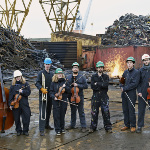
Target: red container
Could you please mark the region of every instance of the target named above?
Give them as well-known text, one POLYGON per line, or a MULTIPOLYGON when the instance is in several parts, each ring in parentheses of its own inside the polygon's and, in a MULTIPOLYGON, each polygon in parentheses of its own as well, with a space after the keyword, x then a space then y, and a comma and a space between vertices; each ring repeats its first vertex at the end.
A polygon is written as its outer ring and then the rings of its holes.
POLYGON ((110 71, 112 76, 113 71, 117 64, 118 69, 119 68, 120 72, 121 73, 117 75, 121 75, 126 68, 127 70, 126 59, 131 56, 135 58, 136 63, 135 64, 135 68, 138 69, 142 66, 142 63, 141 58, 143 54, 149 54, 150 56, 150 47, 138 46, 140 47, 133 46, 129 46, 127 47, 116 47, 98 48, 96 49, 96 53, 94 57, 94 66, 96 66, 96 62, 101 61, 105 64, 105 70, 110 71))

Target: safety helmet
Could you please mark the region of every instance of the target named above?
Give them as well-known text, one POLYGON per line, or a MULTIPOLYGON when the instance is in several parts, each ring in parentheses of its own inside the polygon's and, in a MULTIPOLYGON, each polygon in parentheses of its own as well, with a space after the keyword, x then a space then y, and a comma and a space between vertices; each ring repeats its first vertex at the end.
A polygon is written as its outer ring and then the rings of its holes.
POLYGON ((148 54, 144 54, 142 57, 142 61, 147 58, 150 59, 150 56, 148 54))
POLYGON ((76 62, 75 61, 72 65, 72 68, 74 66, 78 66, 79 68, 79 64, 76 62))
POLYGON ((51 64, 52 62, 50 58, 45 58, 44 63, 45 64, 51 64))
POLYGON ((104 67, 104 63, 100 61, 99 60, 96 64, 97 69, 99 67, 104 67))
POLYGON ((14 78, 20 76, 22 76, 22 74, 19 70, 15 70, 17 71, 14 71, 14 78))
POLYGON ((129 61, 133 61, 131 62, 135 63, 135 59, 132 57, 128 57, 126 61, 126 62, 129 61))
POLYGON ((62 73, 63 73, 63 70, 61 68, 57 68, 55 71, 55 74, 62 73))

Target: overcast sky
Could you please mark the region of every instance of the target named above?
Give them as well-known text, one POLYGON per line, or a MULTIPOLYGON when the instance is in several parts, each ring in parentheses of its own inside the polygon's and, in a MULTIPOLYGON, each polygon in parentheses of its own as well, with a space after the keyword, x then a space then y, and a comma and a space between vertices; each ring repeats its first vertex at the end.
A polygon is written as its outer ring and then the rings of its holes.
MULTIPOLYGON (((92 3, 87 23, 86 25, 85 34, 93 35, 106 33, 105 32, 105 27, 109 27, 108 26, 113 24, 113 22, 121 16, 126 14, 127 13, 132 13, 136 15, 150 15, 150 0, 93 0, 92 3), (93 23, 93 25, 90 24, 93 23)), ((39 3, 39 0, 32 0, 32 2, 28 16, 27 16, 21 31, 21 35, 24 35, 25 38, 50 38, 51 31, 49 26, 47 22, 42 9, 39 3)), ((82 15, 82 19, 84 17, 89 0, 81 0, 81 3, 79 9, 82 15)))

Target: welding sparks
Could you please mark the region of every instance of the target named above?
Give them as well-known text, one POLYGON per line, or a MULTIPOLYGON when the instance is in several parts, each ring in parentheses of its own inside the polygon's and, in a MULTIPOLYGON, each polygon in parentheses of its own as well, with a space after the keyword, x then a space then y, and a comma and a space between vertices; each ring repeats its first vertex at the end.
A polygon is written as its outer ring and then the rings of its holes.
POLYGON ((125 66, 126 66, 125 62, 123 58, 123 55, 121 53, 118 53, 112 57, 111 55, 110 60, 111 61, 107 62, 107 66, 110 72, 110 77, 119 77, 117 76, 121 77, 125 69, 124 65, 125 66))

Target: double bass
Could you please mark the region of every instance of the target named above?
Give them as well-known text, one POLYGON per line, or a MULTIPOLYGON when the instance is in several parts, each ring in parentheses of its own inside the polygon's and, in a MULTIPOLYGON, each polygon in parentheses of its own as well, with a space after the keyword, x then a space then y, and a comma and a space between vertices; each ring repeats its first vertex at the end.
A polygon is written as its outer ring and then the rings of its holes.
POLYGON ((8 89, 5 87, 4 86, 3 82, 1 68, 1 64, 0 66, 0 82, 1 80, 0 89, 0 129, 1 133, 5 133, 5 129, 6 130, 12 127, 14 123, 14 119, 12 109, 11 111, 8 105, 9 93, 9 89, 8 89))

